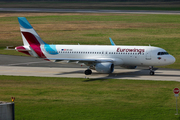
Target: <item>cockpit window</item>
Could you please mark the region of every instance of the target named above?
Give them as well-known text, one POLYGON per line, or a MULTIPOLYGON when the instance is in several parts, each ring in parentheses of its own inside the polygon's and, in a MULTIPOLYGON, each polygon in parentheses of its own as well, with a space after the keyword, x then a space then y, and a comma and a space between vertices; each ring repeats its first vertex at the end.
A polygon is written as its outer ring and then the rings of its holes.
POLYGON ((168 52, 158 52, 157 56, 158 55, 168 55, 168 52))

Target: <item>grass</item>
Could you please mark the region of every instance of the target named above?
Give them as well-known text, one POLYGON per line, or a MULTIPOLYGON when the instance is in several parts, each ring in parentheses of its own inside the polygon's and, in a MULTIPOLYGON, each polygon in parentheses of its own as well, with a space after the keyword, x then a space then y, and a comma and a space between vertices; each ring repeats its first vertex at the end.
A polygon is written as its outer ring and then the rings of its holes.
POLYGON ((68 13, 32 13, 0 13, 0 27, 1 25, 0 34, 0 54, 6 54, 21 55, 17 52, 11 51, 6 51, 3 49, 7 46, 17 46, 22 45, 22 40, 19 29, 19 25, 17 19, 18 16, 25 16, 29 21, 37 32, 46 43, 55 44, 89 44, 110 45, 109 38, 110 36, 117 45, 149 45, 160 47, 166 50, 176 58, 176 62, 174 64, 164 67, 171 68, 180 69, 180 22, 180 15, 160 15, 138 14, 96 14, 78 13, 74 14, 68 13))
MULTIPOLYGON (((175 116, 176 110, 175 98, 173 92, 174 88, 180 85, 180 82, 170 82, 130 80, 100 79, 86 79, 64 78, 31 77, 5 76, 0 76, 0 101, 10 101, 12 96, 16 98, 15 101, 15 118, 18 120, 24 119, 28 120, 41 119, 59 119, 78 120, 111 119, 154 119, 173 120, 179 119, 179 116, 175 116)), ((180 103, 178 100, 178 104, 180 103)))

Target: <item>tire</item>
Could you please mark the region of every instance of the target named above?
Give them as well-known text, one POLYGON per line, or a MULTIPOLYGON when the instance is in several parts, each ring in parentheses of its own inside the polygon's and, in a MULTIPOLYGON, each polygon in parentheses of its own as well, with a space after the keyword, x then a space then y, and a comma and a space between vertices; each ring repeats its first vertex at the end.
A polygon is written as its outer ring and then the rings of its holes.
POLYGON ((154 71, 150 71, 150 75, 154 75, 154 71))
POLYGON ((91 75, 92 73, 93 72, 89 69, 85 70, 84 74, 87 75, 91 75))

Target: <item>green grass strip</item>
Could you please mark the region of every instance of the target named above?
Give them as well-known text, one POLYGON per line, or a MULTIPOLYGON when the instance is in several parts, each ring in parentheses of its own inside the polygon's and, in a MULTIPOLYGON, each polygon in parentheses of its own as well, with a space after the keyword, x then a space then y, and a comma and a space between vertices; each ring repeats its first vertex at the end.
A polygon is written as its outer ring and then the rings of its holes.
MULTIPOLYGON (((156 81, 134 80, 101 79, 91 79, 69 78, 58 78, 36 77, 29 77, 7 76, 0 76, 0 101, 11 101, 11 96, 15 97, 15 118, 18 119, 34 120, 35 119, 52 119, 85 120, 91 120, 128 119, 140 119, 157 120, 161 119, 165 120, 174 119, 178 119, 180 116, 175 116, 176 110, 175 98, 173 92, 173 88, 180 86, 180 82, 162 81, 156 81)), ((180 103, 178 100, 178 104, 180 103)))

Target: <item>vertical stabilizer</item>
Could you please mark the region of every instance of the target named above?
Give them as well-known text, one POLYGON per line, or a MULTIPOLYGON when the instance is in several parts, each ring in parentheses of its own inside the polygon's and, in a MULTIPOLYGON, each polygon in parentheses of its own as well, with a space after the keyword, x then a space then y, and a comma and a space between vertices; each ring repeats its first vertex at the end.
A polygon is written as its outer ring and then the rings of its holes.
POLYGON ((45 43, 36 32, 31 25, 27 20, 25 17, 18 17, 18 20, 20 25, 20 29, 24 45, 27 46, 25 45, 36 44, 45 44, 45 43))
POLYGON ((37 57, 45 58, 45 56, 42 51, 41 49, 41 45, 45 45, 46 44, 40 37, 36 32, 31 25, 27 20, 25 17, 18 17, 18 20, 20 25, 20 29, 23 41, 24 46, 22 46, 16 47, 16 50, 20 51, 18 52, 22 52, 24 53, 32 56, 37 57))

